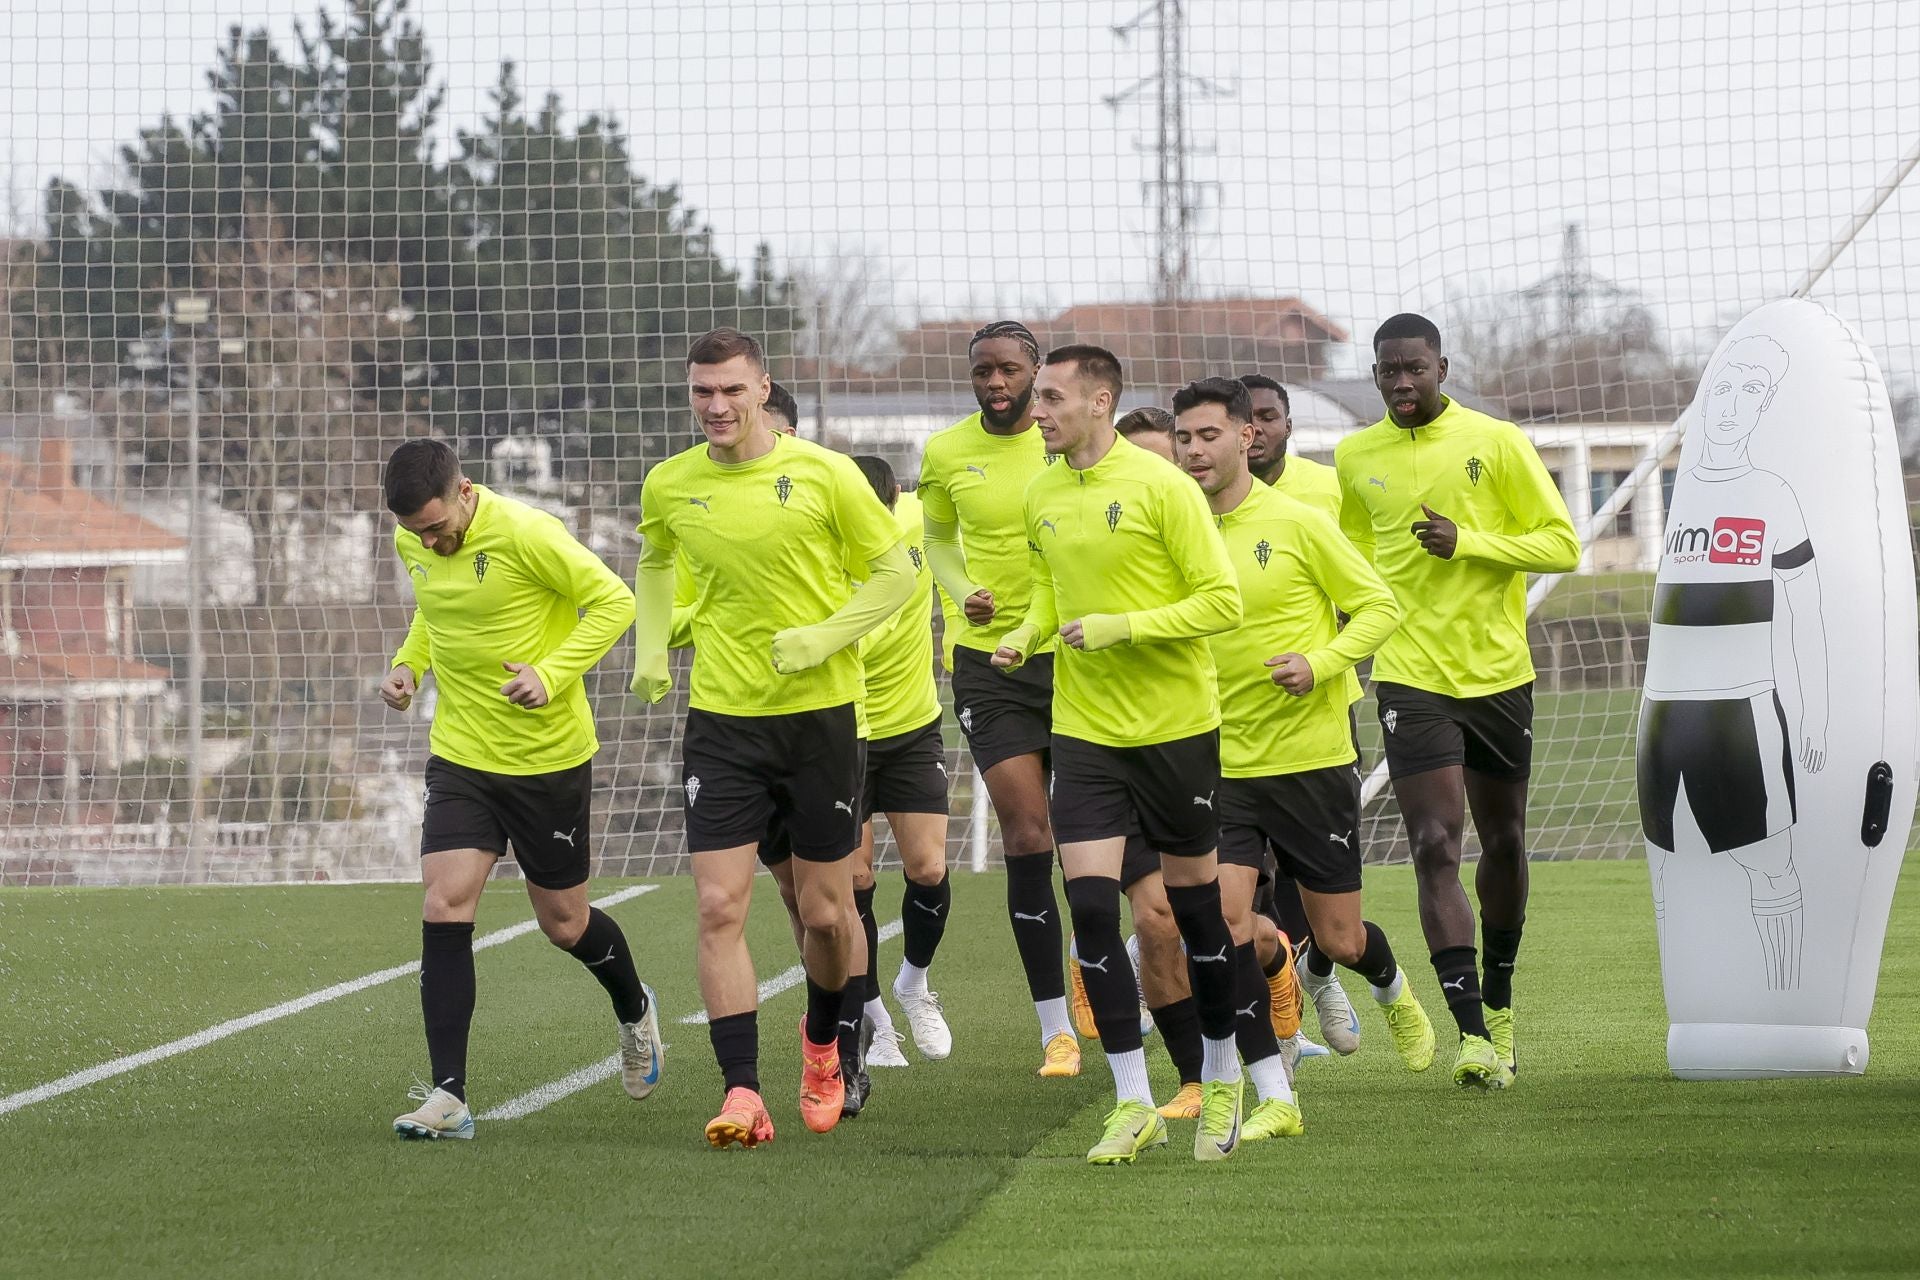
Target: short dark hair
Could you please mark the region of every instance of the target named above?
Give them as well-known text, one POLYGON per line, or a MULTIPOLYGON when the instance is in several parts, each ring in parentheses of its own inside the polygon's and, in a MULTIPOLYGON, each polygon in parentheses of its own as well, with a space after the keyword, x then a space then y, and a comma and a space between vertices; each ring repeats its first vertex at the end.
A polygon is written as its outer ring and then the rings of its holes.
POLYGON ((1376 353, 1384 341, 1400 339, 1423 339, 1437 355, 1443 352, 1440 330, 1429 318, 1415 313, 1399 313, 1389 318, 1380 325, 1373 337, 1373 348, 1376 353))
POLYGON ((1176 416, 1203 404, 1214 403, 1223 406, 1231 420, 1241 423, 1252 422, 1251 396, 1248 388, 1234 379, 1216 376, 1197 380, 1175 392, 1172 403, 1176 416))
POLYGON ((386 464, 383 481, 386 504, 392 513, 401 517, 411 517, 436 498, 444 498, 453 493, 463 475, 457 452, 442 439, 421 437, 406 441, 394 450, 386 464))
POLYGON ((776 381, 771 383, 770 393, 764 408, 781 415, 797 431, 800 421, 797 403, 792 393, 776 381))
POLYGON ((1284 409, 1289 413, 1291 409, 1290 397, 1284 386, 1276 380, 1263 374, 1254 373, 1243 375, 1237 380, 1250 391, 1254 389, 1270 390, 1276 393, 1284 409))
POLYGON ((1071 344, 1049 350, 1043 363, 1047 366, 1077 364, 1079 375, 1110 391, 1116 403, 1123 391, 1123 377, 1120 361, 1112 352, 1103 347, 1089 344, 1071 344))
POLYGON ((1136 435, 1152 433, 1171 435, 1175 425, 1171 414, 1157 406, 1142 406, 1129 411, 1114 424, 1118 433, 1131 437, 1136 435))
POLYGON ((767 367, 763 348, 755 338, 735 328, 723 327, 714 329, 694 340, 688 351, 687 363, 689 367, 696 365, 717 365, 737 357, 746 356, 764 373, 767 367))
POLYGON ((1030 359, 1037 367, 1039 363, 1039 344, 1030 329, 1022 323, 1014 320, 1001 320, 984 325, 976 331, 969 340, 968 353, 970 359, 974 347, 983 341, 1000 338, 1011 338, 1018 342, 1026 351, 1030 359))
POLYGON ((873 455, 853 455, 852 459, 872 486, 876 495, 890 511, 895 508, 899 487, 893 467, 883 458, 873 455))

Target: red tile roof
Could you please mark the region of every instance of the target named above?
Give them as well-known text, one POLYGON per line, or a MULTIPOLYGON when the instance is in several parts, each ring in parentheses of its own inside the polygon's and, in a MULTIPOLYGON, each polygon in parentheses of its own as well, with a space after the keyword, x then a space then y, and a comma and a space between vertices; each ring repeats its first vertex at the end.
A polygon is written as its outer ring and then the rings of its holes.
POLYGON ((40 456, 31 460, 0 452, 0 565, 22 561, 57 566, 71 557, 73 563, 130 563, 160 559, 179 559, 186 542, 159 526, 99 499, 73 483, 69 442, 58 438, 40 441, 40 456))
POLYGON ((26 654, 14 657, 0 656, 0 701, 19 700, 71 695, 86 698, 136 692, 127 685, 147 685, 152 691, 172 677, 166 669, 117 655, 96 653, 63 653, 55 654, 26 654))

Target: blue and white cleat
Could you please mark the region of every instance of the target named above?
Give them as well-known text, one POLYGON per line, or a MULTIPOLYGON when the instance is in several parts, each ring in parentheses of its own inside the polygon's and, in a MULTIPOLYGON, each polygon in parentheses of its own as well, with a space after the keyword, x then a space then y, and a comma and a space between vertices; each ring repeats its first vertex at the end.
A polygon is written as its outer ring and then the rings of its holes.
POLYGON ((412 1140, 456 1139, 470 1140, 474 1137, 475 1125, 473 1117, 465 1102, 443 1089, 418 1084, 409 1089, 409 1098, 421 1104, 416 1110, 400 1116, 393 1121, 394 1132, 402 1138, 412 1140))
POLYGON ((1317 1019, 1327 1047, 1343 1056, 1351 1054, 1359 1048, 1361 1029, 1359 1019, 1336 974, 1318 977, 1304 965, 1299 968, 1301 987, 1316 1009, 1317 1019))
POLYGON ((1140 976, 1143 972, 1139 938, 1136 933, 1127 938, 1126 945, 1131 965, 1135 974, 1141 1033, 1143 1039, 1151 1036, 1155 1028, 1152 1014, 1144 990, 1144 983, 1140 976))
POLYGON ((1325 1046, 1313 1041, 1303 1031, 1297 1033, 1291 1040, 1298 1059, 1305 1059, 1332 1056, 1330 1050, 1325 1046))
POLYGON ((646 1098, 658 1085, 661 1079, 664 1055, 658 1016, 658 1000, 652 988, 643 982, 642 987, 647 999, 647 1012, 638 1022, 620 1024, 620 1067, 623 1086, 630 1097, 637 1100, 646 1098))

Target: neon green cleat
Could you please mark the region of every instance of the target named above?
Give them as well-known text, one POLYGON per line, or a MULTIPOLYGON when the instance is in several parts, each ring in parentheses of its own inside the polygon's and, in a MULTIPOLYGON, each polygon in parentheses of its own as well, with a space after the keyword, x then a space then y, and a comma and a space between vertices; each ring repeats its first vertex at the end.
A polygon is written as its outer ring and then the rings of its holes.
POLYGON ((1464 1088, 1503 1089, 1512 1081, 1512 1074, 1500 1060, 1490 1040, 1477 1036, 1463 1034, 1453 1073, 1454 1084, 1464 1088))
POLYGON ((1260 1102, 1245 1119, 1240 1136, 1243 1141, 1255 1141, 1278 1137, 1291 1137, 1303 1135, 1304 1126, 1301 1110, 1296 1102, 1288 1102, 1275 1098, 1260 1102))
POLYGON ((1164 1145, 1168 1142, 1166 1124, 1152 1106, 1129 1100, 1119 1102, 1106 1118, 1103 1138, 1088 1152, 1087 1162, 1092 1165, 1132 1164, 1140 1152, 1149 1148, 1164 1145))
POLYGON ((1517 1064, 1514 1045, 1514 1016, 1512 1008, 1498 1009, 1489 1007, 1484 1010, 1492 1044, 1509 1077, 1517 1075, 1517 1064))
POLYGON ((1239 1144, 1241 1134, 1243 1081, 1237 1077, 1233 1082, 1203 1081, 1201 1113, 1194 1143, 1194 1159, 1205 1162, 1225 1160, 1239 1144))
POLYGON ((1408 1069, 1417 1073, 1431 1067, 1435 1049, 1435 1036, 1428 1016, 1402 975, 1402 991, 1394 1001, 1380 1006, 1396 1049, 1408 1069))

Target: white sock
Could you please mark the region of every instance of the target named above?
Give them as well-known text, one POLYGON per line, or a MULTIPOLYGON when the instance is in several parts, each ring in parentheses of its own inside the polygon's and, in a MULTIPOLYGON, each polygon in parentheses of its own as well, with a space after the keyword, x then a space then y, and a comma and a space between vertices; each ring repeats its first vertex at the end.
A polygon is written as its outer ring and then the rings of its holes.
POLYGON ((1232 1082, 1240 1078, 1240 1063, 1234 1037, 1230 1036, 1219 1040, 1203 1037, 1204 1046, 1202 1076, 1204 1082, 1232 1082))
POLYGON ((1247 1065, 1247 1072, 1255 1087, 1259 1100, 1263 1102, 1275 1098, 1287 1102, 1294 1101, 1294 1094, 1287 1080, 1283 1057, 1277 1054, 1247 1065))
POLYGON ((863 1009, 864 1013, 874 1024, 877 1029, 892 1027, 892 1019, 889 1011, 881 998, 876 997, 865 1002, 863 1009))
POLYGON ((1066 1001, 1065 997, 1033 1002, 1041 1024, 1042 1047, 1056 1036, 1062 1034, 1072 1034, 1066 1001))
POLYGON ((1116 1054, 1107 1054, 1108 1062, 1114 1078, 1117 1101, 1139 1101, 1150 1107, 1154 1105, 1149 1086, 1144 1050, 1138 1049, 1116 1054))
POLYGON ((893 985, 896 993, 927 994, 927 970, 903 960, 901 967, 893 985))
POLYGON ((1404 972, 1396 968, 1396 974, 1392 982, 1387 987, 1369 986, 1375 1000, 1382 1005, 1389 1004, 1398 999, 1404 988, 1404 972))

